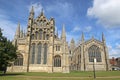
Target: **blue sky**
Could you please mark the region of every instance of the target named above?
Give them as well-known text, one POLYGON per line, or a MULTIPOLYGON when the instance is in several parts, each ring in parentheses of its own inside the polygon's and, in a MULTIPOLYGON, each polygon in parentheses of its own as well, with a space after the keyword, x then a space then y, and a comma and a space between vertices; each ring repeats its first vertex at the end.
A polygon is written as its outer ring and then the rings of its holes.
POLYGON ((13 40, 14 36, 17 26, 18 22, 20 22, 22 29, 27 29, 27 25, 29 13, 31 6, 34 6, 35 12, 35 17, 37 17, 40 13, 42 8, 43 8, 45 16, 49 19, 50 17, 54 17, 55 19, 57 30, 58 28, 59 35, 61 35, 61 33, 62 25, 65 24, 66 31, 67 37, 67 41, 70 42, 71 38, 74 38, 77 44, 81 37, 81 33, 83 32, 86 40, 90 39, 93 35, 96 39, 101 40, 101 38, 102 32, 103 32, 106 38, 106 43, 108 47, 110 57, 120 57, 120 4, 120 0, 0 0, 0 28, 4 29, 3 30, 3 33, 8 39, 13 40))

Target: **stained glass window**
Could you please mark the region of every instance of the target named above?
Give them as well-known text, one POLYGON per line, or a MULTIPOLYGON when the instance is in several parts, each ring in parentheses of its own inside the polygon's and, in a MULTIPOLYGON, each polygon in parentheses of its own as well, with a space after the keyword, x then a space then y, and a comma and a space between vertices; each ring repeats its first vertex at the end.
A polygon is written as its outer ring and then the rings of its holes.
POLYGON ((37 64, 41 64, 41 56, 42 44, 40 44, 42 43, 38 44, 38 51, 37 60, 37 64))
POLYGON ((89 62, 93 62, 94 60, 95 57, 97 62, 101 62, 101 53, 99 47, 95 46, 97 45, 93 45, 88 49, 89 61, 89 62))
POLYGON ((32 44, 31 49, 31 64, 34 64, 35 58, 35 44, 32 44))
POLYGON ((46 44, 44 44, 44 59, 43 64, 46 64, 47 62, 47 49, 48 45, 46 44))
POLYGON ((38 39, 38 32, 36 32, 36 36, 35 34, 36 39, 38 39))
POLYGON ((31 35, 31 40, 35 39, 34 38, 34 34, 31 35))
POLYGON ((44 41, 46 37, 46 33, 44 31, 43 35, 43 39, 44 41))
POLYGON ((49 35, 46 35, 46 39, 48 40, 49 39, 49 35))
POLYGON ((40 30, 39 38, 41 41, 42 37, 42 30, 40 30))
POLYGON ((14 63, 15 66, 23 66, 23 58, 22 54, 18 54, 17 57, 17 58, 14 63))
POLYGON ((57 54, 54 58, 54 67, 61 67, 61 57, 58 55, 57 54))

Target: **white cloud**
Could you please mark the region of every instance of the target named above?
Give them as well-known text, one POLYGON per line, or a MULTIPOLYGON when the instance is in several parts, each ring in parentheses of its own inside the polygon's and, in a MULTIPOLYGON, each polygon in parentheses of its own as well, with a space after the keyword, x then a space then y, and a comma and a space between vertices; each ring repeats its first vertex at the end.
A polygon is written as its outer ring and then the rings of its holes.
MULTIPOLYGON (((9 16, 1 14, 0 17, 0 27, 3 31, 2 30, 3 36, 4 36, 8 38, 9 40, 13 40, 14 38, 14 36, 16 31, 17 25, 18 24, 14 22, 9 20, 9 16)), ((24 27, 26 25, 21 25, 24 27)))
POLYGON ((86 32, 90 32, 92 29, 92 27, 90 26, 86 26, 88 27, 85 27, 84 31, 86 32))
POLYGON ((84 25, 81 30, 81 27, 77 26, 75 28, 74 26, 71 32, 80 32, 78 31, 85 32, 89 32, 93 29, 91 28, 93 27, 89 26, 84 27, 84 25))
POLYGON ((81 31, 81 28, 78 26, 77 26, 73 28, 72 32, 76 32, 81 31))
MULTIPOLYGON (((15 32, 17 25, 11 21, 8 20, 1 17, 0 16, 0 20, 1 24, 0 22, 0 28, 4 30, 2 31, 4 36, 11 40, 12 40, 15 33, 15 32)), ((5 16, 5 15, 4 14, 4 16, 5 16)))
POLYGON ((52 4, 50 4, 45 7, 45 8, 47 12, 56 14, 58 17, 64 18, 68 18, 73 17, 74 10, 73 7, 74 7, 71 3, 65 2, 64 3, 59 1, 56 1, 52 4))
POLYGON ((40 2, 34 3, 28 6, 29 11, 30 11, 32 6, 34 6, 35 16, 36 17, 39 15, 42 9, 47 12, 50 13, 54 13, 54 14, 58 16, 56 17, 66 18, 73 17, 73 11, 74 13, 73 9, 74 11, 73 6, 71 3, 65 2, 64 3, 59 1, 55 1, 53 4, 49 4, 44 6, 43 8, 43 6, 40 2))
POLYGON ((104 25, 105 27, 109 28, 116 27, 120 26, 120 0, 93 0, 93 6, 88 9, 87 14, 87 15, 98 19, 98 22, 104 25))
POLYGON ((32 6, 34 7, 35 17, 37 17, 40 13, 43 8, 43 7, 40 2, 36 3, 35 3, 28 6, 29 10, 30 13, 32 6))
POLYGON ((117 44, 115 48, 114 48, 110 45, 108 45, 108 49, 110 58, 115 57, 119 57, 120 55, 120 44, 117 44))
POLYGON ((116 45, 117 50, 118 49, 120 49, 120 44, 118 42, 116 45))

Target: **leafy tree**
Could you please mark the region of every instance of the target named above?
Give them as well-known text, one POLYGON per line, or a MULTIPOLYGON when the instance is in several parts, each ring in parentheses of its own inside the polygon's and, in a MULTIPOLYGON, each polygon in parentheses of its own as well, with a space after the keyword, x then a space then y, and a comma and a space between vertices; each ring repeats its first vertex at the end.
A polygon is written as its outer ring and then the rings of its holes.
POLYGON ((8 41, 6 37, 2 36, 2 32, 0 28, 0 71, 4 71, 4 75, 6 73, 7 67, 11 65, 11 61, 12 63, 17 57, 16 50, 17 50, 16 46, 13 45, 11 41, 10 43, 9 39, 8 41))

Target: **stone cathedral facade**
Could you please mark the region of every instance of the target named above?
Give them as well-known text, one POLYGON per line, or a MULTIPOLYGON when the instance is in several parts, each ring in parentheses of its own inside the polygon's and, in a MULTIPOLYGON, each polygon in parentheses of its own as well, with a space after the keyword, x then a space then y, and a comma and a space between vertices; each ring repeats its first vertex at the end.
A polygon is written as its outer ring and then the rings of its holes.
POLYGON ((55 22, 54 18, 47 19, 44 14, 43 11, 40 14, 37 18, 34 18, 34 11, 33 6, 30 12, 29 19, 28 18, 27 32, 21 30, 20 25, 19 23, 18 25, 15 36, 13 42, 13 44, 17 46, 18 48, 17 52, 18 57, 11 67, 8 67, 8 71, 19 72, 46 72, 50 73, 55 72, 69 73, 71 70, 84 71, 92 71, 93 69, 93 61, 95 57, 96 59, 96 61, 95 66, 96 70, 109 70, 109 61, 108 52, 105 40, 103 33, 102 35, 102 39, 101 41, 96 39, 95 40, 93 36, 90 40, 85 40, 84 38, 84 34, 82 34, 81 41, 76 47, 74 39, 72 39, 69 46, 67 42, 66 41, 66 34, 64 24, 63 26, 61 36, 59 39, 58 34, 59 33, 55 32, 55 22))
POLYGON ((69 56, 68 43, 66 41, 66 36, 64 24, 63 27, 61 37, 61 38, 58 37, 58 33, 55 33, 55 23, 54 18, 47 19, 44 14, 43 11, 40 14, 35 20, 34 17, 34 10, 32 6, 32 8, 29 16, 27 29, 27 33, 25 33, 21 30, 20 29, 20 24, 18 24, 18 26, 13 43, 15 45, 18 47, 18 59, 14 62, 13 66, 8 68, 8 71, 19 72, 27 72, 25 71, 34 72, 46 72, 50 73, 55 72, 69 73, 69 56))
POLYGON ((95 66, 95 70, 99 71, 102 70, 100 71, 105 71, 110 70, 109 60, 108 51, 106 44, 106 43, 103 33, 102 35, 102 39, 101 41, 96 39, 93 36, 91 39, 87 40, 84 39, 84 35, 82 32, 82 35, 80 43, 76 46, 75 43, 74 39, 71 40, 70 46, 69 50, 70 50, 69 62, 70 66, 70 70, 85 71, 93 71, 94 67, 93 69, 93 63, 95 66), (94 59, 96 60, 94 64, 94 59))

